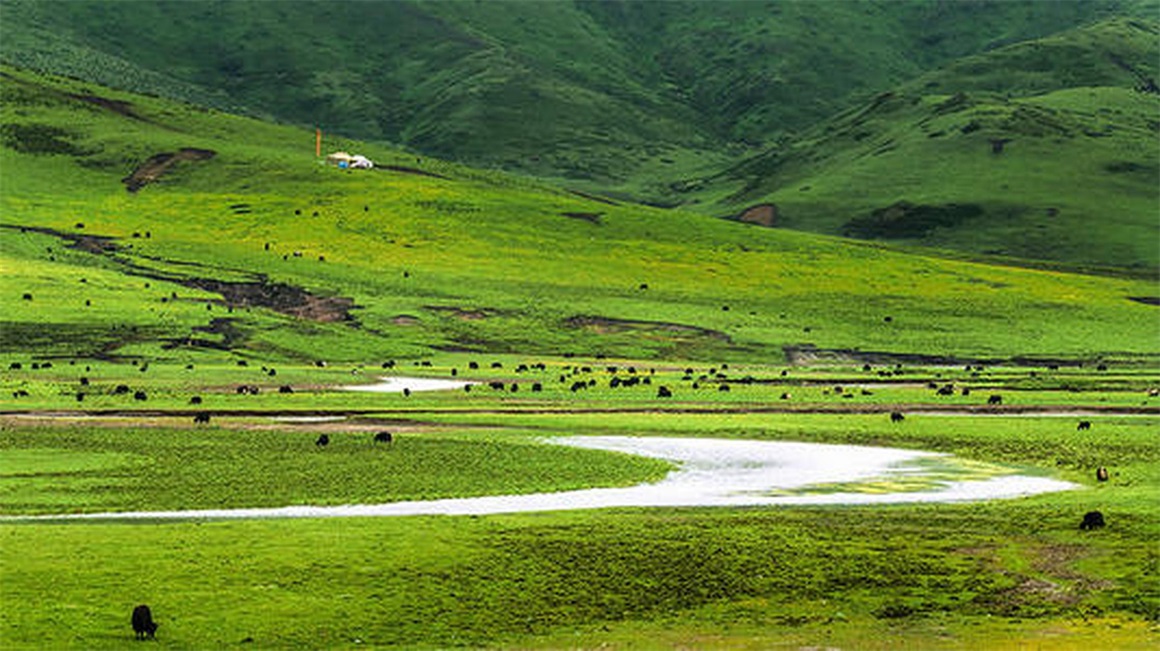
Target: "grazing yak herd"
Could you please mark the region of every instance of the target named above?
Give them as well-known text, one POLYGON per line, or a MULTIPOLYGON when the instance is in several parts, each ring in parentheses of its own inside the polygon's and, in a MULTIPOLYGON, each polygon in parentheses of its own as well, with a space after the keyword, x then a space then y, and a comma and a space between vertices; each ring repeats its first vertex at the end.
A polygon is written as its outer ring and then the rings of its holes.
MULTIPOLYGON (((767 380, 759 380, 751 376, 731 377, 727 374, 728 364, 723 364, 700 373, 687 367, 680 379, 681 384, 654 384, 656 369, 639 370, 634 367, 607 366, 595 369, 591 366, 569 365, 561 367, 557 379, 560 386, 573 393, 588 390, 604 384, 610 389, 624 389, 653 385, 657 399, 674 399, 682 388, 697 390, 715 385, 718 392, 729 392, 732 384, 778 384, 767 380), (597 378, 601 373, 607 379, 603 382, 597 378)), ((464 392, 471 392, 474 387, 486 387, 495 392, 516 393, 526 388, 531 394, 545 392, 545 379, 525 382, 492 380, 482 384, 468 382, 463 385, 464 392)), ((138 639, 153 638, 158 627, 148 605, 139 605, 133 610, 131 624, 138 639)), ((938 397, 971 396, 971 387, 931 382, 926 385, 938 397)), ((130 396, 137 401, 146 401, 150 398, 145 390, 133 390, 128 384, 118 384, 110 390, 104 389, 98 393, 130 396)), ((1084 532, 1106 527, 1105 516, 1098 510, 1085 513, 1079 526, 1084 532)), ((391 446, 398 440, 390 431, 377 431, 370 436, 370 443, 377 446, 391 446)), ((80 376, 77 381, 76 401, 83 401, 87 392, 95 392, 88 376, 80 376)), ((548 366, 543 363, 517 365, 514 374, 548 373, 548 366)), ((823 394, 851 398, 855 397, 855 391, 848 386, 833 386, 823 390, 823 394)), ((255 396, 261 394, 261 387, 255 384, 244 384, 234 387, 235 394, 255 396)), ((195 411, 192 415, 194 425, 208 425, 211 421, 211 411, 195 411)), ((321 432, 313 442, 318 449, 325 449, 332 444, 330 435, 321 432)), ((1004 404, 1003 394, 990 393, 985 400, 987 406, 996 407, 1004 404)), ((901 410, 888 411, 890 421, 899 426, 907 419, 901 410)), ((1109 482, 1110 474, 1106 467, 1100 465, 1095 474, 1098 483, 1109 482)), ((1093 423, 1088 420, 1080 420, 1076 426, 1078 432, 1092 431, 1093 423)), ((29 363, 30 370, 51 369, 52 362, 29 363)), ((291 395, 295 391, 288 383, 278 386, 278 393, 291 395)), ((27 398, 31 394, 25 389, 18 389, 12 392, 14 398, 27 398)), ((202 396, 194 395, 189 400, 189 405, 202 406, 202 396)), ((11 362, 9 371, 19 371, 25 368, 21 362, 11 362)), ((473 372, 481 369, 480 362, 472 361, 466 365, 473 372)), ((878 375, 897 375, 903 371, 896 369, 889 371, 878 370, 878 375)), ((968 366, 967 370, 976 378, 983 368, 968 366)), ((397 364, 392 360, 382 364, 382 369, 395 369, 397 364)), ((490 363, 491 370, 504 369, 503 362, 490 363)), ((793 396, 788 392, 780 392, 780 400, 790 400, 793 396)), ((277 371, 263 367, 264 374, 273 378, 277 371)), ((460 377, 459 369, 453 368, 449 370, 451 377, 460 377)), ((1160 395, 1160 390, 1152 389, 1147 393, 1151 398, 1160 395)), ((867 388, 858 388, 862 395, 873 395, 867 388)), ((416 366, 431 366, 431 362, 415 362, 416 366)), ((138 370, 145 372, 149 365, 141 363, 138 370)), ((403 397, 408 398, 412 393, 404 388, 403 397)), ((781 378, 788 378, 788 371, 781 371, 781 378)), ((326 367, 326 362, 315 362, 318 367, 326 367)), ((868 364, 862 370, 868 372, 873 369, 868 364)), ((244 361, 238 361, 240 367, 248 364, 244 361)))

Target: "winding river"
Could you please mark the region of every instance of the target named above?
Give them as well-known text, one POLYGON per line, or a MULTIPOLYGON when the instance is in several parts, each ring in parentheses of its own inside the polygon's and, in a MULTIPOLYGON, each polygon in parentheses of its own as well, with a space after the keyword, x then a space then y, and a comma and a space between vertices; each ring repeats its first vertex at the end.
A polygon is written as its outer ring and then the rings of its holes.
POLYGON ((638 455, 670 461, 676 468, 659 482, 620 488, 601 488, 545 493, 334 506, 304 506, 176 511, 149 511, 40 516, 19 519, 61 519, 110 520, 367 517, 425 515, 471 515, 625 507, 747 507, 793 505, 842 505, 972 501, 1018 497, 1077 488, 1073 483, 1020 473, 1018 469, 1002 465, 965 461, 949 455, 921 451, 862 446, 724 439, 612 436, 575 436, 546 439, 548 443, 638 455))

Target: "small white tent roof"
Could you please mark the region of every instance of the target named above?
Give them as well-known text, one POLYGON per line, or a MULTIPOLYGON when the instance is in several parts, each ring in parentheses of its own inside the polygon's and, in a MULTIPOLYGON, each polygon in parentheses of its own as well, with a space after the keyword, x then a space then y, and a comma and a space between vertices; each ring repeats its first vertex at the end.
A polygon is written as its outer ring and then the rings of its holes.
POLYGON ((353 155, 350 161, 350 166, 353 168, 364 168, 368 169, 373 168, 373 162, 364 156, 360 155, 353 155))

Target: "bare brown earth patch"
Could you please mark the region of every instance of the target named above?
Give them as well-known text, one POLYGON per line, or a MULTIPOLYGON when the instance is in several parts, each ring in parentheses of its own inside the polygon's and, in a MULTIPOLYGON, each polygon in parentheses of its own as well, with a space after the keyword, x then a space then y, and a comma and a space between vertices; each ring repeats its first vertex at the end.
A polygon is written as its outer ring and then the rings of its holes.
POLYGON ((496 315, 496 311, 484 309, 469 309, 453 306, 424 306, 425 310, 447 315, 459 320, 466 321, 474 321, 486 319, 496 315))
POLYGON ((228 307, 263 307, 298 318, 323 322, 348 321, 353 319, 349 312, 354 306, 354 300, 348 297, 315 295, 302 288, 283 283, 271 282, 264 277, 254 281, 223 281, 207 278, 160 278, 191 287, 221 294, 228 307))
POLYGON ((776 205, 768 203, 754 205, 746 209, 738 215, 737 219, 742 222, 757 224, 762 226, 771 227, 776 225, 778 214, 778 210, 776 205))
MULTIPOLYGON (((230 308, 262 307, 297 318, 323 322, 354 321, 349 311, 356 307, 353 298, 338 296, 322 296, 297 286, 271 281, 264 274, 255 274, 248 281, 224 281, 206 277, 188 276, 164 272, 144 266, 124 256, 112 255, 122 250, 113 237, 59 231, 51 228, 0 224, 0 228, 40 233, 60 238, 70 243, 69 247, 96 255, 102 255, 124 267, 124 273, 145 278, 176 283, 183 286, 220 294, 224 305, 230 308)), ((160 260, 171 263, 175 261, 160 260)))
POLYGON ((419 318, 409 315, 397 315, 390 320, 393 325, 406 327, 419 325, 421 322, 419 318))
POLYGON ((156 154, 137 167, 130 175, 122 179, 128 191, 132 193, 137 191, 146 185, 157 180, 172 169, 178 162, 207 160, 215 156, 216 152, 212 150, 193 148, 182 148, 175 153, 167 152, 156 154))
POLYGON ((0 224, 0 228, 15 230, 22 232, 33 232, 60 238, 68 242, 67 247, 93 254, 113 253, 120 248, 116 243, 116 238, 104 236, 65 232, 45 227, 21 226, 6 224, 0 224))

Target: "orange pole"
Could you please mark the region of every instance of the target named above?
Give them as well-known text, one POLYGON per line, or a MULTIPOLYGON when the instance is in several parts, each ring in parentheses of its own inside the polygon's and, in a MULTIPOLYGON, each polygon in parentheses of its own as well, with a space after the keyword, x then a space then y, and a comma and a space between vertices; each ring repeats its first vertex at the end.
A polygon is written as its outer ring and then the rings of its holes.
POLYGON ((321 153, 321 130, 316 127, 316 157, 320 157, 321 153))

